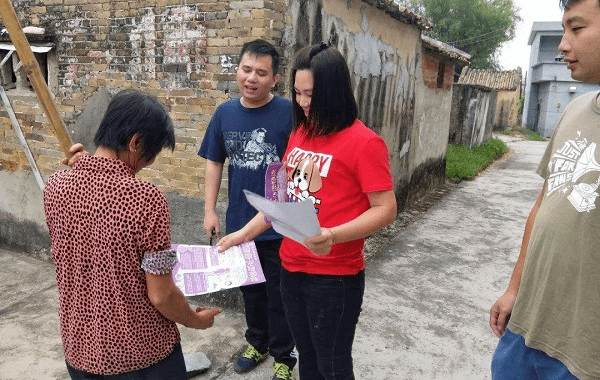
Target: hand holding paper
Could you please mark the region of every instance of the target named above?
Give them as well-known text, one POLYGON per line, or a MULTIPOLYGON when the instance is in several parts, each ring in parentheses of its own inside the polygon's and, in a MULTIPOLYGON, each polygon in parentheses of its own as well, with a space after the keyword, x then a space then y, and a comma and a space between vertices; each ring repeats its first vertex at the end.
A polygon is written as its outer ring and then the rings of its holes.
POLYGON ((244 190, 247 199, 250 204, 269 218, 275 231, 301 244, 304 244, 305 239, 311 237, 321 234, 321 229, 315 211, 313 203, 309 200, 301 202, 278 202, 268 200, 248 190, 244 190))

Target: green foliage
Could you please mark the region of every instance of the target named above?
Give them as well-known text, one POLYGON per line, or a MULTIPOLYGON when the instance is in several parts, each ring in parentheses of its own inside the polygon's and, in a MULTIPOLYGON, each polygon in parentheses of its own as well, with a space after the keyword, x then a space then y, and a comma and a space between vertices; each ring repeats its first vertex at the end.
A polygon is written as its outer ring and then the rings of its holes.
POLYGON ((546 141, 547 139, 539 134, 539 132, 530 130, 531 129, 526 129, 527 136, 527 140, 534 141, 546 141))
POLYGON ((507 151, 506 145, 500 140, 494 138, 479 146, 470 148, 454 144, 448 147, 446 162, 446 177, 454 181, 458 182, 464 179, 471 179, 496 158, 507 151))
POLYGON ((525 95, 521 95, 520 100, 519 98, 518 110, 518 114, 521 115, 523 114, 524 104, 525 99, 525 95))
POLYGON ((499 69, 498 59, 499 49, 503 43, 512 39, 515 35, 516 23, 521 20, 518 14, 518 8, 513 4, 513 0, 410 0, 410 8, 417 13, 421 13, 432 20, 435 25, 430 33, 432 37, 466 52, 472 56, 471 67, 478 69, 499 69))

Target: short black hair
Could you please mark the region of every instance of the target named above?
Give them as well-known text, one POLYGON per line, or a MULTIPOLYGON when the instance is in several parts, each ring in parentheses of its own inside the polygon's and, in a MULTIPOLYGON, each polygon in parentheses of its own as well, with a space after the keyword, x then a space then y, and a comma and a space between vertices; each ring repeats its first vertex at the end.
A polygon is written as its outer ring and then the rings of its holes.
MULTIPOLYGON (((565 10, 572 6, 573 5, 582 1, 585 1, 583 0, 559 0, 559 4, 561 8, 561 9, 565 10)), ((596 6, 599 6, 600 8, 600 0, 596 0, 596 6)))
POLYGON ((278 72, 280 61, 280 56, 278 52, 274 46, 270 43, 262 39, 257 39, 245 43, 242 47, 239 57, 240 61, 245 53, 253 54, 257 56, 264 56, 269 55, 272 59, 272 63, 273 75, 276 75, 278 72))
POLYGON ((96 145, 110 148, 119 151, 126 151, 131 138, 137 134, 142 138, 142 158, 149 160, 155 158, 162 149, 167 147, 174 151, 175 145, 175 139, 173 123, 166 108, 154 97, 136 90, 129 89, 118 92, 110 102, 94 139, 96 145))
POLYGON ((335 48, 322 43, 302 48, 296 53, 291 72, 291 90, 295 89, 295 78, 298 70, 311 70, 314 82, 308 120, 296 99, 296 95, 292 95, 292 100, 294 112, 294 120, 293 129, 297 129, 300 124, 305 124, 310 135, 327 135, 350 126, 358 116, 358 109, 352 88, 350 74, 346 61, 340 52, 335 48))

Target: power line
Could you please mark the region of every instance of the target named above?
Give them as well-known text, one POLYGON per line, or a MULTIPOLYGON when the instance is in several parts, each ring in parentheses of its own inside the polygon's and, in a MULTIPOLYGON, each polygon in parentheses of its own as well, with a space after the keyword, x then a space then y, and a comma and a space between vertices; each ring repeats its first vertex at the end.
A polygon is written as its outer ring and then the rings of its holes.
POLYGON ((468 38, 461 40, 454 41, 450 42, 445 42, 448 44, 453 44, 460 43, 474 39, 478 39, 479 38, 490 34, 495 33, 499 31, 503 31, 503 32, 507 29, 505 28, 499 28, 499 29, 492 31, 476 36, 468 38))
MULTIPOLYGON (((475 41, 469 43, 461 44, 452 44, 451 46, 457 47, 458 48, 463 47, 467 47, 485 42, 496 39, 493 37, 489 37, 487 38, 475 41)), ((504 42, 506 41, 501 41, 504 42)))

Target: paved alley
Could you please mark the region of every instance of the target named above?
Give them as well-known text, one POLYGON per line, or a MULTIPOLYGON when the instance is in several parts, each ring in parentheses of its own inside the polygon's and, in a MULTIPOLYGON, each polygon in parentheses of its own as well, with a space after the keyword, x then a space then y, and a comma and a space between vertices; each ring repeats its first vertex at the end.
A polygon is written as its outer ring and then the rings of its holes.
MULTIPOLYGON (((525 221, 544 181, 534 172, 547 143, 515 140, 502 136, 511 149, 511 154, 497 162, 473 181, 466 181, 457 185, 429 210, 405 228, 367 264, 367 286, 354 348, 356 378, 363 380, 489 380, 490 361, 497 339, 488 326, 488 310, 506 287, 519 251, 525 221)), ((56 287, 51 263, 0 249, 0 352, 0 380, 68 380, 59 336, 56 287)), ((233 372, 232 358, 244 344, 243 334, 245 325, 242 313, 227 311, 218 316, 214 328, 204 331, 181 328, 184 353, 203 351, 212 361, 211 370, 195 379, 270 380, 272 376, 272 361, 264 364, 249 374, 239 375, 233 372)))

